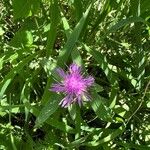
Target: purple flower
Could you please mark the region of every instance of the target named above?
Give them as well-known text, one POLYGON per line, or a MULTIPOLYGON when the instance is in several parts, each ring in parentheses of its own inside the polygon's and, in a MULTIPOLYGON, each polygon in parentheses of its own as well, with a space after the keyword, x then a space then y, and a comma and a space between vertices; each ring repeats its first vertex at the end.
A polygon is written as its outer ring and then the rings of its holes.
POLYGON ((61 100, 60 104, 62 107, 67 107, 73 103, 74 102, 78 102, 79 105, 81 105, 84 96, 88 101, 90 99, 88 94, 87 91, 89 87, 93 85, 94 81, 94 78, 92 76, 84 77, 83 76, 81 73, 81 66, 80 68, 77 64, 73 63, 74 64, 71 64, 69 68, 69 72, 65 73, 61 68, 59 68, 56 70, 59 75, 62 79, 62 81, 60 83, 52 84, 52 88, 49 90, 56 92, 61 92, 65 93, 66 97, 61 100))

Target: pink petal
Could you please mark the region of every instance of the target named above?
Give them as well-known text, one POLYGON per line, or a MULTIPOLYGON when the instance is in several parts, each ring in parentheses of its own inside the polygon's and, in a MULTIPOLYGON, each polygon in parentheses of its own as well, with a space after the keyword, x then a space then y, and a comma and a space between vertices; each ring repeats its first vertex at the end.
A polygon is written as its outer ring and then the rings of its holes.
POLYGON ((77 97, 77 101, 79 105, 80 107, 82 103, 82 99, 80 95, 77 97))
POLYGON ((60 77, 65 78, 66 76, 65 72, 62 70, 64 69, 58 68, 57 67, 56 71, 59 75, 60 77))
POLYGON ((91 76, 90 76, 84 79, 84 81, 86 86, 88 86, 88 87, 93 85, 94 83, 94 78, 91 76))
POLYGON ((69 69, 70 73, 80 73, 81 71, 81 67, 74 63, 70 65, 69 69))
POLYGON ((60 105, 65 108, 67 107, 72 103, 73 97, 72 95, 68 95, 64 98, 63 98, 59 104, 60 105))
POLYGON ((59 84, 52 84, 50 91, 59 92, 64 92, 65 90, 64 86, 63 85, 58 83, 59 84))

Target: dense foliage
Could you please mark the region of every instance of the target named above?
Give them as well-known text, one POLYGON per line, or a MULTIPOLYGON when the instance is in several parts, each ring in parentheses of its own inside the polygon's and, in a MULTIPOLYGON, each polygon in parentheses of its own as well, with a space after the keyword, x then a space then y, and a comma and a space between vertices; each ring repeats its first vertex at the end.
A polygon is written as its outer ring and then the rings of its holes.
POLYGON ((145 150, 150 149, 150 52, 150 0, 51 0, 1 0, 0 3, 0 149, 5 150, 56 150, 61 149, 108 150, 112 149, 117 150, 145 150), (51 85, 55 82, 60 80, 59 76, 55 73, 55 68, 60 67, 67 71, 69 65, 73 62, 82 67, 84 74, 93 76, 95 80, 94 86, 89 90, 91 101, 84 101, 81 107, 75 102, 67 108, 62 108, 59 104, 64 96, 63 94, 50 91, 51 85))

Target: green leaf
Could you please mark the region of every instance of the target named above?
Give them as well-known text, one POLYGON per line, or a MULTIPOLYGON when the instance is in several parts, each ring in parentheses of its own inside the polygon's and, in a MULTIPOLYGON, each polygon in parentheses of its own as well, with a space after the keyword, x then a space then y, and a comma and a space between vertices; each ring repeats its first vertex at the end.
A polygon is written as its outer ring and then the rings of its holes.
POLYGON ((35 54, 31 54, 31 55, 27 57, 23 60, 15 67, 12 69, 11 70, 4 78, 5 79, 1 82, 0 87, 0 100, 1 100, 5 92, 5 91, 10 83, 13 79, 17 73, 18 73, 22 70, 24 66, 28 64, 33 58, 35 58, 38 53, 33 53, 35 54))
POLYGON ((11 46, 16 47, 29 47, 33 44, 33 40, 32 33, 30 31, 22 30, 20 31, 19 31, 15 34, 14 38, 10 41, 12 42, 10 42, 11 46))
POLYGON ((42 109, 36 120, 35 128, 36 127, 37 127, 44 123, 57 109, 59 107, 59 103, 61 99, 61 98, 58 94, 54 94, 52 95, 51 93, 51 97, 50 97, 48 102, 46 104, 42 109))
POLYGON ((4 58, 6 56, 2 55, 0 57, 0 70, 1 70, 3 66, 4 58))
POLYGON ((113 132, 109 134, 105 137, 104 138, 97 141, 94 141, 88 142, 82 145, 91 146, 97 146, 104 143, 108 142, 112 140, 118 136, 125 130, 125 126, 123 125, 121 126, 113 132))
POLYGON ((95 50, 91 50, 88 46, 84 44, 83 47, 84 45, 85 51, 86 49, 88 53, 89 52, 98 63, 100 66, 104 71, 108 79, 111 84, 112 88, 111 87, 110 100, 110 106, 108 107, 113 108, 115 106, 117 97, 118 85, 118 79, 114 72, 112 70, 113 67, 110 67, 110 65, 107 61, 106 57, 104 56, 99 52, 95 50))
POLYGON ((82 8, 83 10, 82 5, 82 1, 80 0, 74 0, 74 4, 73 2, 75 9, 75 11, 77 22, 82 16, 83 11, 82 8))
POLYGON ((148 102, 147 105, 148 108, 150 108, 150 102, 148 102))
POLYGON ((104 5, 103 8, 102 12, 99 12, 99 16, 98 14, 97 17, 94 21, 94 25, 93 23, 91 31, 90 39, 95 37, 92 36, 95 36, 95 32, 96 33, 101 22, 104 22, 104 20, 108 14, 111 10, 112 8, 110 6, 110 0, 106 0, 104 5))
POLYGON ((94 88, 96 92, 100 92, 104 90, 103 87, 98 84, 95 83, 94 88))
POLYGON ((126 149, 130 149, 143 150, 149 150, 150 148, 148 145, 147 147, 145 143, 145 145, 140 144, 140 145, 132 143, 128 143, 123 141, 121 142, 117 142, 116 141, 117 145, 121 145, 122 146, 126 149))
POLYGON ((114 25, 115 26, 110 27, 110 29, 105 33, 108 34, 112 32, 115 32, 119 29, 125 26, 126 25, 128 25, 135 22, 141 22, 146 24, 146 22, 143 18, 139 17, 130 17, 132 18, 123 19, 114 25))
POLYGON ((113 113, 112 112, 110 108, 106 106, 105 105, 104 103, 105 99, 99 96, 96 92, 92 92, 92 98, 93 100, 91 102, 92 109, 93 109, 97 116, 101 119, 105 121, 112 122, 113 113))
POLYGON ((42 97, 41 103, 44 104, 48 102, 46 101, 48 101, 50 96, 52 96, 50 95, 54 93, 50 91, 49 92, 50 85, 51 85, 53 81, 53 78, 54 76, 57 77, 59 76, 55 73, 56 63, 57 62, 52 62, 52 61, 47 59, 43 59, 41 62, 43 67, 45 70, 48 76, 49 76, 47 82, 44 92, 43 96, 42 97))
MULTIPOLYGON (((73 133, 74 135, 75 131, 72 127, 71 127, 63 122, 58 121, 56 118, 50 117, 46 120, 46 123, 54 127, 55 128, 60 130, 66 133, 66 132, 69 133, 73 133)), ((38 109, 33 106, 32 106, 28 103, 27 102, 26 106, 30 111, 32 113, 36 116, 38 117, 40 113, 38 109)))
POLYGON ((88 136, 89 135, 86 136, 81 138, 74 141, 67 145, 69 148, 69 149, 73 149, 73 147, 79 147, 79 146, 83 144, 81 143, 84 143, 88 136))
POLYGON ((30 16, 35 13, 36 13, 40 6, 40 0, 13 0, 12 3, 13 1, 13 5, 14 15, 15 19, 21 18, 25 18, 30 16))
MULTIPOLYGON (((74 62, 79 65, 83 64, 82 63, 82 59, 80 53, 75 45, 74 51, 73 49, 71 53, 71 54, 73 62, 74 62)), ((69 38, 71 33, 72 33, 72 31, 66 18, 63 16, 62 19, 63 25, 67 39, 69 38)))
POLYGON ((4 34, 5 33, 3 29, 2 28, 1 26, 0 29, 0 36, 4 34))
POLYGON ((47 52, 47 57, 49 57, 51 53, 55 43, 57 31, 57 27, 60 21, 60 15, 59 11, 58 2, 57 0, 52 0, 51 3, 50 11, 51 17, 50 15, 51 20, 50 29, 48 33, 47 40, 46 50, 47 52))
POLYGON ((141 15, 145 17, 145 18, 149 16, 150 16, 150 9, 149 0, 142 0, 141 3, 141 15))
POLYGON ((66 18, 62 12, 61 13, 62 17, 61 18, 63 25, 64 30, 67 38, 68 39, 70 35, 72 32, 72 31, 66 18))
POLYGON ((75 134, 76 132, 72 127, 68 125, 63 122, 57 120, 57 119, 49 117, 49 119, 45 122, 48 124, 54 127, 55 128, 60 130, 64 132, 65 133, 71 133, 75 134))
POLYGON ((71 117, 75 124, 76 133, 75 138, 76 139, 80 138, 81 132, 81 119, 82 121, 81 116, 80 108, 77 103, 77 105, 73 104, 75 105, 71 105, 68 109, 71 117))
POLYGON ((91 5, 90 5, 86 12, 85 12, 80 20, 71 34, 66 43, 63 49, 60 51, 58 59, 58 65, 60 66, 64 66, 65 62, 67 61, 69 56, 70 56, 71 52, 73 49, 78 39, 83 28, 83 27, 88 15, 91 8, 91 5))

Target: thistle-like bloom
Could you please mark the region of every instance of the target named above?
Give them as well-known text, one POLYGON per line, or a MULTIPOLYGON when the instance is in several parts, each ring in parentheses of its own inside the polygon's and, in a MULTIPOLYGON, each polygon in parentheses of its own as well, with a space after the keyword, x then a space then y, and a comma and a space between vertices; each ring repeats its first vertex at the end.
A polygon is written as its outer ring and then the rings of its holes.
POLYGON ((69 70, 69 71, 65 73, 61 68, 56 69, 57 72, 62 79, 62 81, 60 83, 52 84, 52 88, 49 90, 56 92, 60 92, 65 93, 66 97, 61 100, 60 105, 63 107, 67 107, 73 103, 73 102, 77 102, 80 106, 81 105, 84 97, 88 100, 90 100, 90 96, 88 94, 88 88, 94 84, 94 78, 92 76, 84 77, 83 76, 81 73, 81 67, 74 63, 70 65, 69 70))

